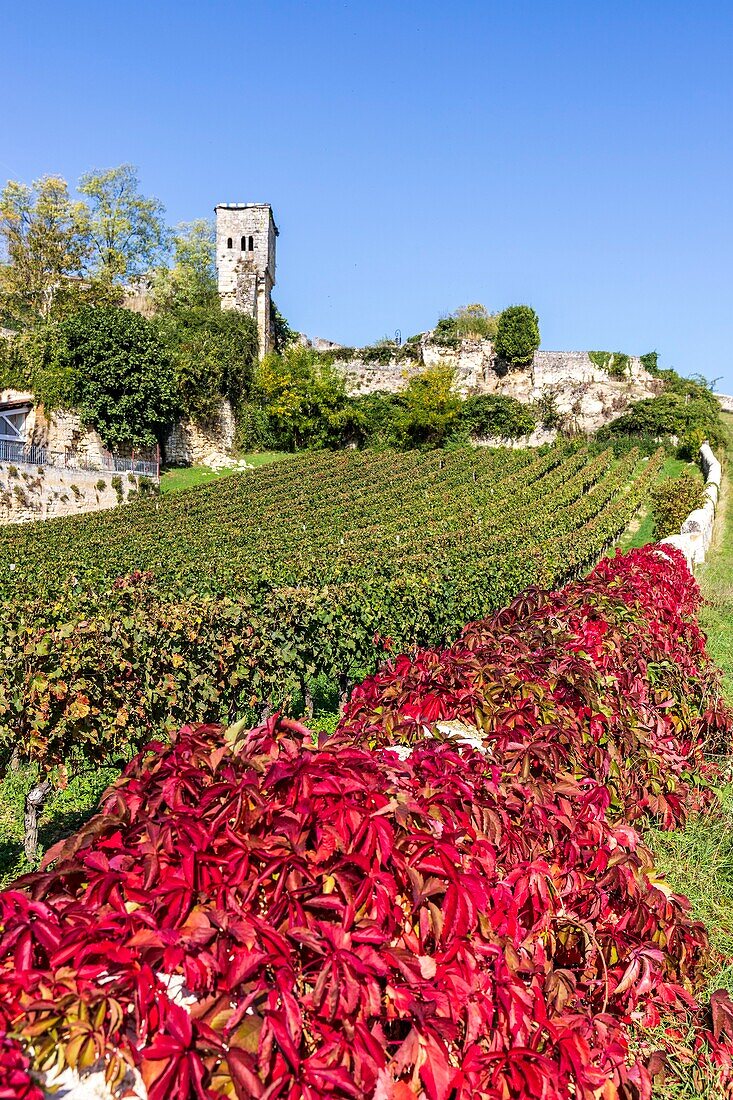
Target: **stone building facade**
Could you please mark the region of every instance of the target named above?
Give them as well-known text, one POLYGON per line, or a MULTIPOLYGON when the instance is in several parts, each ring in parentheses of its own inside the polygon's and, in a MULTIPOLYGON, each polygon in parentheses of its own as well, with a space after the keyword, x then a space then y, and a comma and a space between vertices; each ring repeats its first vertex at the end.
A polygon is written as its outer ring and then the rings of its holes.
POLYGON ((254 317, 257 323, 260 356, 264 357, 273 348, 273 312, 271 294, 276 281, 276 240, 278 232, 270 204, 249 203, 245 204, 220 204, 215 207, 216 223, 216 261, 219 293, 222 309, 238 309, 254 317))

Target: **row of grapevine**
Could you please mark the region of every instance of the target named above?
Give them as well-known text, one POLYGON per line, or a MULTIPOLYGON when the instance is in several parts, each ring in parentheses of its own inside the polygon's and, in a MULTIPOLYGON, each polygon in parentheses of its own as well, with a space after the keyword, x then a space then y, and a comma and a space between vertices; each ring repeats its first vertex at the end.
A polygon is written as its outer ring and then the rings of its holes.
POLYGON ((44 582, 20 559, 0 603, 0 767, 14 753, 50 768, 78 755, 97 760, 123 758, 148 739, 190 720, 218 722, 268 704, 271 708, 308 695, 316 680, 347 689, 349 683, 373 670, 379 659, 378 638, 398 648, 448 643, 467 620, 491 613, 529 584, 555 585, 588 569, 625 528, 657 472, 658 457, 641 464, 634 453, 616 462, 606 453, 593 458, 559 448, 537 457, 477 453, 439 456, 400 456, 395 477, 394 456, 334 457, 320 465, 307 457, 295 478, 295 461, 270 478, 273 501, 255 517, 259 528, 271 523, 271 548, 252 542, 252 527, 235 542, 226 539, 233 499, 240 507, 241 485, 220 500, 209 490, 186 494, 172 507, 178 531, 173 541, 170 516, 160 511, 162 532, 134 529, 135 510, 73 522, 80 532, 75 560, 64 559, 68 524, 54 524, 49 535, 37 528, 37 554, 57 548, 44 582), (106 582, 102 571, 151 560, 158 568, 106 582), (233 594, 209 591, 225 576, 221 544, 232 550, 233 594), (147 539, 172 538, 171 562, 156 558, 147 539), (100 543, 97 534, 123 526, 129 544, 100 543), (216 505, 216 522, 180 512, 205 508, 201 498, 216 505), (75 569, 71 583, 61 584, 63 569, 75 569))
POLYGON ((698 1007, 707 951, 706 931, 689 917, 688 904, 655 875, 652 858, 631 822, 647 819, 672 827, 709 800, 703 751, 729 745, 731 725, 694 616, 700 593, 679 552, 648 548, 601 562, 588 578, 553 593, 530 589, 490 620, 469 624, 450 648, 421 650, 390 662, 355 690, 335 734, 315 738, 303 725, 277 715, 253 729, 186 726, 167 748, 158 743, 137 758, 104 797, 100 815, 46 855, 45 869, 0 894, 0 1095, 39 1100, 43 1072, 103 1070, 110 1085, 135 1079, 150 1099, 378 1100, 521 1100, 649 1100, 657 1050, 642 1040, 632 1049, 627 1028, 694 1013, 690 1058, 705 1045, 720 1069, 722 1089, 733 1084, 733 1003, 724 992, 712 994, 712 1012, 698 1007))

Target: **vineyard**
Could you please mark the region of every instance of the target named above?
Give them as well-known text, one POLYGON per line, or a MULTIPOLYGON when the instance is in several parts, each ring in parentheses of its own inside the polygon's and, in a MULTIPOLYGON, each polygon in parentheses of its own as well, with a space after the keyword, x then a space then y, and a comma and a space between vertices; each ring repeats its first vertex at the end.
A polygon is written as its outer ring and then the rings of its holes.
POLYGON ((201 489, 107 513, 2 532, 0 548, 0 764, 14 752, 48 770, 75 755, 96 760, 123 758, 151 737, 189 721, 218 721, 284 704, 310 710, 317 684, 345 696, 352 682, 375 669, 387 650, 448 643, 466 623, 498 609, 528 585, 556 586, 590 568, 621 533, 647 493, 662 460, 558 446, 541 455, 495 451, 310 456, 201 489))
POLYGON ((500 450, 440 452, 314 454, 159 501, 140 501, 120 510, 0 531, 0 593, 10 595, 57 594, 69 582, 98 586, 136 570, 150 570, 163 587, 180 592, 230 594, 272 585, 325 585, 353 582, 371 584, 380 578, 415 577, 441 570, 473 570, 477 559, 505 586, 490 601, 498 608, 509 592, 540 576, 550 580, 587 568, 620 533, 647 490, 661 459, 640 462, 635 451, 617 461, 611 452, 591 453, 587 449, 556 446, 541 456, 500 450))
POLYGON ((0 1097, 42 1100, 37 1071, 68 1087, 77 1071, 93 1070, 151 1100, 317 1100, 486 1098, 490 1100, 648 1100, 666 1051, 643 1034, 663 1018, 673 1035, 678 1021, 689 1029, 689 1060, 707 1057, 727 1095, 733 1081, 733 1000, 721 990, 700 1006, 709 946, 704 928, 689 916, 689 904, 658 877, 635 823, 673 827, 714 799, 703 754, 727 748, 732 726, 696 620, 700 592, 678 551, 650 547, 602 561, 587 578, 554 593, 529 590, 489 620, 469 624, 448 649, 422 649, 391 662, 355 689, 335 733, 317 738, 298 722, 276 715, 255 727, 185 726, 169 745, 152 744, 105 795, 99 816, 46 855, 45 867, 0 895, 0 1097))

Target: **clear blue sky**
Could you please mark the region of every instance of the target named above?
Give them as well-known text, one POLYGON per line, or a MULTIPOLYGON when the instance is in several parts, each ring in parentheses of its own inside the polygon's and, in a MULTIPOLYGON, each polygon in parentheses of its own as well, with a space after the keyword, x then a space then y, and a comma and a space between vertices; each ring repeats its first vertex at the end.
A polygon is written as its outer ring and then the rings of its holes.
POLYGON ((717 388, 733 393, 733 149, 733 3, 729 0, 595 0, 352 2, 138 0, 21 4, 0 0, 1 86, 0 177, 27 180, 55 171, 75 182, 83 171, 128 162, 138 165, 144 189, 163 200, 171 223, 208 215, 217 201, 270 201, 280 228, 276 301, 295 328, 350 344, 366 343, 400 328, 404 336, 431 326, 440 314, 473 300, 494 308, 526 300, 539 311, 544 348, 597 348, 640 353, 657 348, 664 365, 721 378, 717 388))

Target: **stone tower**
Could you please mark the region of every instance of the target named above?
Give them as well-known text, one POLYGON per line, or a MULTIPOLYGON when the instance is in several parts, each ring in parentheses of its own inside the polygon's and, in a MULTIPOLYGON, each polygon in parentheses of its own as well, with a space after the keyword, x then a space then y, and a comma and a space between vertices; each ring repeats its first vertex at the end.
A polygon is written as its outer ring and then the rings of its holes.
POLYGON ((273 320, 271 294, 275 281, 275 244, 278 233, 270 205, 257 203, 230 203, 216 205, 216 260, 219 292, 222 309, 238 309, 254 317, 257 323, 260 358, 273 348, 273 320))

